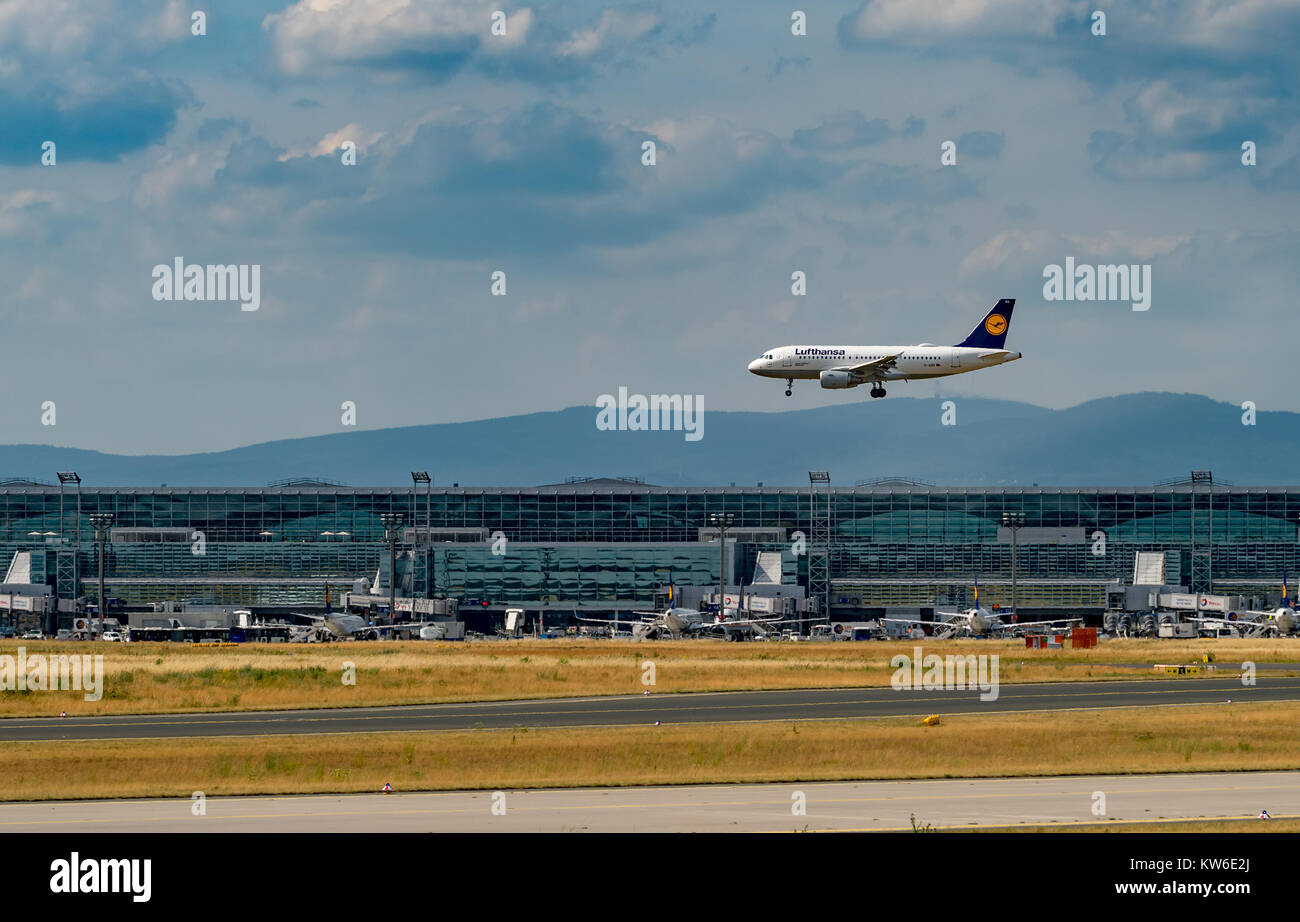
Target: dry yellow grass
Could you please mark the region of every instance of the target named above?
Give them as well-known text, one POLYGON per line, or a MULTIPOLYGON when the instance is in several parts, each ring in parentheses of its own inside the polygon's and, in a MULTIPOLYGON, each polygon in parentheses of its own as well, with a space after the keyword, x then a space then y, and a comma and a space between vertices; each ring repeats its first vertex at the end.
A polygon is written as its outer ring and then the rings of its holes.
POLYGON ((987 653, 1001 656, 1000 681, 1007 683, 1116 678, 1155 678, 1151 670, 1116 667, 1112 663, 1188 662, 1211 650, 1228 676, 1243 662, 1300 662, 1300 639, 1269 641, 1113 641, 1092 650, 1028 650, 1015 641, 959 641, 835 643, 727 643, 712 641, 631 642, 578 640, 477 642, 473 643, 371 642, 313 645, 250 644, 213 649, 170 644, 89 644, 9 641, 0 644, 0 654, 12 654, 20 644, 31 654, 103 654, 105 675, 102 700, 87 703, 80 692, 6 693, 0 696, 0 716, 49 716, 66 710, 69 715, 331 707, 640 693, 643 662, 655 663, 657 693, 758 689, 877 686, 889 684, 891 657, 920 645, 926 653, 987 653), (343 667, 348 661, 356 666, 356 685, 343 685, 343 667))
POLYGON ((189 795, 197 789, 212 795, 378 791, 386 781, 397 790, 499 789, 657 784, 1179 772, 1300 768, 1300 702, 1154 709, 1143 713, 1109 711, 951 717, 935 728, 907 720, 491 731, 87 742, 13 743, 0 747, 0 799, 20 800, 189 795))

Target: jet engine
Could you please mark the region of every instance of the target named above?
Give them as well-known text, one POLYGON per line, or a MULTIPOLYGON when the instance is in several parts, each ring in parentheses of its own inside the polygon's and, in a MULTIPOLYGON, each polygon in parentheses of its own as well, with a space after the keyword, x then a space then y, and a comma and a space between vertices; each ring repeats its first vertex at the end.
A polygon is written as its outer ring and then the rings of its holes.
POLYGON ((855 387, 862 382, 849 372, 844 370, 828 369, 820 372, 820 386, 825 389, 839 389, 855 387))

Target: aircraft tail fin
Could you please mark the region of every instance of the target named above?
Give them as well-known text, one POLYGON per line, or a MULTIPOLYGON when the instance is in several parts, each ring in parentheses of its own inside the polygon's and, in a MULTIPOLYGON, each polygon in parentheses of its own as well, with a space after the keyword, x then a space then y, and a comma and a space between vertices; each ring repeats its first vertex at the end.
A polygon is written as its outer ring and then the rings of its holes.
POLYGON ((1004 348, 1014 306, 1016 299, 1001 299, 985 316, 965 340, 956 345, 960 347, 968 347, 1000 349, 1004 348))

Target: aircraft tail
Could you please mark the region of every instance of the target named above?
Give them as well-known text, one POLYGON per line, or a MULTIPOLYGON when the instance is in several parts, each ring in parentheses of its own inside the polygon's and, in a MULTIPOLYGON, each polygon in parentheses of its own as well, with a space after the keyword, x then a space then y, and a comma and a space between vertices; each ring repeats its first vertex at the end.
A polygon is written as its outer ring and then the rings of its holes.
POLYGON ((960 347, 968 347, 1000 349, 1004 348, 1014 306, 1016 299, 1001 299, 985 316, 965 340, 956 345, 960 347))

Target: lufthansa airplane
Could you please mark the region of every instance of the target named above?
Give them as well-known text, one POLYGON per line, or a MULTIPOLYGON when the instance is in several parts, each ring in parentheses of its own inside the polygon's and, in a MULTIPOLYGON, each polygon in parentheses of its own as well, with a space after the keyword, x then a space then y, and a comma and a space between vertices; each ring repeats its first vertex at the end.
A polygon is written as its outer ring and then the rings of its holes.
POLYGON ((959 374, 1006 363, 1022 358, 1021 353, 1004 349, 1015 299, 1001 299, 964 341, 953 346, 939 346, 928 343, 904 346, 816 346, 790 345, 772 349, 749 364, 748 371, 760 376, 787 380, 786 396, 790 396, 794 379, 818 379, 822 388, 833 389, 852 388, 870 381, 872 398, 885 397, 884 381, 927 379, 959 374))

